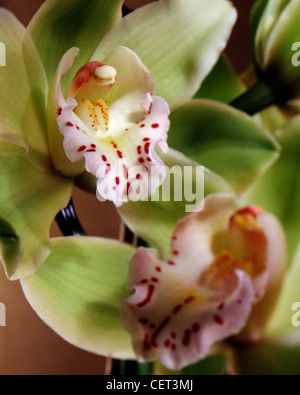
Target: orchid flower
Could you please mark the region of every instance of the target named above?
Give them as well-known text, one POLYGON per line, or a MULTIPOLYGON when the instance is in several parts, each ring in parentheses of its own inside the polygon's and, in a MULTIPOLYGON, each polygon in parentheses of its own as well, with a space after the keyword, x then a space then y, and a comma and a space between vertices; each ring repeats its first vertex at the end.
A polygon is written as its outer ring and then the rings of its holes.
MULTIPOLYGON (((101 62, 93 61, 82 67, 76 75, 67 94, 68 100, 64 100, 60 87, 57 87, 58 96, 57 101, 58 124, 61 132, 64 136, 64 147, 67 157, 73 162, 80 161, 84 156, 86 169, 99 179, 97 191, 99 195, 120 205, 124 202, 135 199, 132 183, 136 184, 134 189, 140 189, 139 199, 147 199, 150 190, 154 192, 161 183, 160 175, 151 171, 151 166, 163 167, 163 163, 155 152, 156 144, 165 152, 169 149, 166 143, 170 122, 168 118, 170 111, 167 102, 163 99, 154 95, 155 83, 150 73, 133 51, 119 45, 101 62)), ((65 55, 60 64, 57 78, 60 82, 62 74, 69 70, 63 70, 63 66, 71 61, 67 59, 74 56, 75 49, 65 55)))
MULTIPOLYGON (((196 362, 207 354, 214 343, 237 334, 244 328, 254 306, 258 304, 272 286, 279 286, 285 266, 286 258, 285 237, 281 226, 275 217, 254 206, 239 209, 234 197, 226 195, 211 195, 205 199, 203 211, 189 215, 177 224, 172 239, 172 255, 168 262, 161 261, 156 251, 140 248, 131 259, 129 277, 129 291, 135 291, 123 304, 122 312, 125 327, 132 335, 134 349, 140 361, 149 361, 159 359, 169 369, 179 369, 196 362), (276 278, 276 284, 271 284, 276 278)), ((250 320, 252 328, 251 336, 257 341, 262 336, 259 322, 254 323, 250 320)), ((275 298, 270 303, 276 303, 275 298)))
MULTIPOLYGON (((1 232, 0 244, 1 256, 7 276, 14 280, 33 274, 50 254, 49 229, 57 213, 69 203, 74 182, 83 185, 87 169, 95 176, 87 188, 96 190, 96 177, 100 180, 106 179, 107 197, 119 204, 125 202, 133 190, 129 184, 131 178, 135 178, 135 185, 143 181, 143 174, 150 165, 162 163, 153 149, 159 144, 165 150, 169 108, 173 110, 190 100, 214 65, 225 46, 236 18, 236 13, 231 4, 223 0, 163 0, 139 9, 125 18, 121 18, 122 0, 112 2, 93 0, 88 3, 82 0, 73 0, 67 3, 56 0, 47 0, 33 18, 26 30, 12 14, 3 9, 0 10, 0 41, 6 44, 7 67, 2 67, 0 75, 1 90, 0 123, 0 157, 1 165, 0 182, 2 193, 0 202, 1 232), (96 118, 99 107, 104 111, 100 113, 98 135, 88 116, 96 118), (141 166, 135 174, 130 170, 137 163, 141 166), (81 77, 87 73, 88 82, 82 84, 81 77), (152 38, 145 46, 146 36, 152 38), (17 173, 19 182, 14 182, 17 173), (115 165, 120 159, 120 167, 115 165)), ((148 183, 140 186, 142 197, 149 196, 148 183)), ((161 183, 163 177, 153 181, 154 189, 161 183)))

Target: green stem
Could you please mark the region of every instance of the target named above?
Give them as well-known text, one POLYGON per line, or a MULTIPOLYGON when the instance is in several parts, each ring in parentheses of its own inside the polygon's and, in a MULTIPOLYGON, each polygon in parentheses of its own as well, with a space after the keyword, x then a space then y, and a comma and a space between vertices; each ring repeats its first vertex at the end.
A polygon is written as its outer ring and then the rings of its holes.
POLYGON ((249 114, 249 115, 253 115, 265 109, 270 106, 275 105, 283 105, 287 100, 289 95, 286 91, 277 85, 266 81, 267 80, 260 80, 260 81, 243 94, 229 104, 233 107, 249 114))

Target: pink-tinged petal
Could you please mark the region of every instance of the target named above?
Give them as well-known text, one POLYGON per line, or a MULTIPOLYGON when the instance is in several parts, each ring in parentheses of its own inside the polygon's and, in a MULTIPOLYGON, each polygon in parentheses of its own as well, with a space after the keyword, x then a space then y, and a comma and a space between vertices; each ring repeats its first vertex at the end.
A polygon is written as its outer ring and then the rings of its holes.
POLYGON ((256 342, 263 338, 267 325, 277 303, 285 274, 287 262, 287 252, 286 239, 283 228, 277 219, 272 215, 267 213, 257 218, 266 236, 267 242, 267 250, 266 254, 267 258, 267 265, 269 273, 268 283, 264 294, 262 298, 254 307, 246 326, 242 332, 238 337, 238 340, 244 342, 256 342))
POLYGON ((185 366, 194 363, 207 354, 212 344, 235 334, 243 328, 250 313, 253 300, 253 290, 251 280, 247 274, 239 270, 231 273, 226 279, 225 287, 213 290, 200 284, 187 284, 175 267, 159 261, 153 251, 141 248, 133 257, 130 264, 129 285, 129 290, 136 292, 124 301, 122 308, 123 323, 126 329, 131 333, 133 346, 139 361, 149 361, 160 359, 163 364, 170 369, 180 369, 185 366))
POLYGON ((195 269, 200 274, 205 271, 221 252, 227 248, 227 236, 229 220, 232 214, 238 208, 236 200, 232 195, 214 194, 207 197, 204 201, 203 210, 191 214, 178 223, 173 234, 172 245, 173 254, 171 261, 182 273, 187 282, 195 283, 195 269))
POLYGON ((255 296, 256 300, 260 300, 264 294, 270 277, 271 266, 269 263, 268 239, 268 235, 260 224, 259 219, 264 217, 264 212, 258 208, 250 206, 238 211, 231 217, 228 235, 228 248, 232 253, 236 259, 244 262, 248 262, 248 264, 244 266, 244 270, 247 270, 252 279, 255 292, 255 296))
POLYGON ((284 233, 277 219, 257 207, 249 206, 239 210, 234 196, 217 194, 205 198, 202 211, 194 213, 178 223, 172 238, 173 255, 168 262, 161 262, 156 251, 140 248, 131 259, 129 274, 129 292, 135 292, 124 301, 122 311, 124 326, 132 336, 134 350, 141 361, 159 360, 170 369, 179 369, 200 359, 208 353, 212 344, 228 337, 233 337, 237 341, 256 341, 261 338, 266 321, 264 314, 268 317, 277 298, 276 292, 281 285, 286 259, 286 249, 284 233), (267 302, 266 309, 262 303, 267 302))

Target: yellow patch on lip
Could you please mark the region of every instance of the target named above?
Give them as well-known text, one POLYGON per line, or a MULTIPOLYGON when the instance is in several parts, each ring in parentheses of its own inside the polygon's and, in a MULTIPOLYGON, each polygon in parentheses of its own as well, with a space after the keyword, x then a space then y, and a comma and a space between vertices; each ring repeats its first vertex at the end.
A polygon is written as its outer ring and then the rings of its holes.
POLYGON ((94 132, 107 132, 109 123, 109 108, 106 103, 104 99, 98 99, 94 104, 89 100, 83 99, 78 105, 74 111, 79 118, 94 132))
POLYGON ((218 256, 212 263, 205 272, 202 277, 201 282, 204 284, 212 286, 217 288, 224 279, 231 273, 235 270, 241 270, 247 273, 253 279, 256 275, 256 269, 254 264, 251 260, 243 259, 236 259, 231 252, 225 251, 218 256))

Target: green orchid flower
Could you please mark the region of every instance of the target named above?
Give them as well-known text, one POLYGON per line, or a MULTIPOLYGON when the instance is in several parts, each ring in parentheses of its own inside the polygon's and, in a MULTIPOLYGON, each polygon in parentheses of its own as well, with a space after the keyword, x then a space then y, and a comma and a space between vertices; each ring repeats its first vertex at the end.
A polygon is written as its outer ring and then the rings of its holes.
MULTIPOLYGON (((80 124, 83 139, 87 130, 91 136, 79 146, 75 144, 75 151, 87 144, 89 149, 99 151, 100 159, 115 162, 115 155, 131 156, 137 145, 130 149, 136 126, 147 106, 149 110, 155 87, 155 95, 163 98, 164 126, 159 138, 142 143, 143 154, 152 153, 152 158, 157 158, 152 148, 158 143, 164 144, 168 127, 167 106, 172 110, 185 103, 192 97, 217 60, 226 43, 237 15, 231 4, 223 0, 187 0, 164 0, 137 10, 127 17, 121 18, 122 1, 107 2, 98 0, 87 3, 80 0, 61 2, 57 0, 47 0, 34 17, 26 30, 8 11, 1 10, 0 41, 5 43, 7 52, 7 67, 1 69, 0 79, 1 87, 0 129, 1 183, 3 191, 1 199, 1 258, 9 278, 16 279, 33 274, 52 250, 49 241, 49 228, 56 214, 68 204, 75 178, 86 170, 83 161, 74 163, 69 161, 81 159, 72 156, 72 147, 63 145, 64 138, 59 129, 60 102, 66 104, 69 92, 73 104, 76 98, 88 101, 94 106, 98 99, 106 113, 112 107, 114 128, 109 131, 106 140, 101 137, 92 135, 94 129, 86 121, 86 115, 82 114, 87 108, 78 108, 68 121, 63 113, 65 125, 76 117, 80 124), (80 69, 91 62, 103 62, 106 58, 113 63, 109 68, 96 67, 89 77, 95 81, 99 96, 95 98, 81 86, 80 92, 68 91, 73 89, 80 69), (104 74, 114 72, 119 72, 120 77, 108 99, 105 95, 106 85, 99 89, 99 81, 107 81, 104 74), (60 83, 60 79, 69 68, 64 63, 69 50, 73 51, 72 61, 77 50, 70 48, 80 48, 79 53, 70 71, 60 83), (118 135, 123 152, 108 143, 118 135), (126 95, 132 99, 130 109, 122 109, 126 95), (127 141, 121 134, 129 127, 134 129, 127 141), (142 73, 147 73, 147 80, 140 86, 142 73), (134 120, 130 119, 132 111, 136 111, 134 120), (16 174, 21 183, 13 182, 16 174), (56 93, 59 85, 62 92, 56 93), (125 64, 122 68, 122 57, 125 64)), ((82 151, 87 157, 87 169, 97 176, 98 170, 97 165, 89 165, 89 158, 94 157, 93 152, 82 151)), ((148 118, 150 131, 154 133, 158 128, 150 127, 158 122, 155 114, 153 120, 148 118)), ((116 170, 112 178, 116 187, 119 175, 116 170)), ((104 115, 100 121, 105 124, 100 131, 106 132, 104 115)), ((144 139, 152 137, 145 134, 144 139)))
POLYGON ((276 98, 278 103, 284 104, 297 105, 299 94, 299 89, 300 75, 298 57, 299 59, 299 48, 298 19, 300 11, 299 1, 295 0, 260 0, 255 3, 252 13, 251 21, 253 48, 254 57, 259 76, 267 85, 271 95, 276 98))

